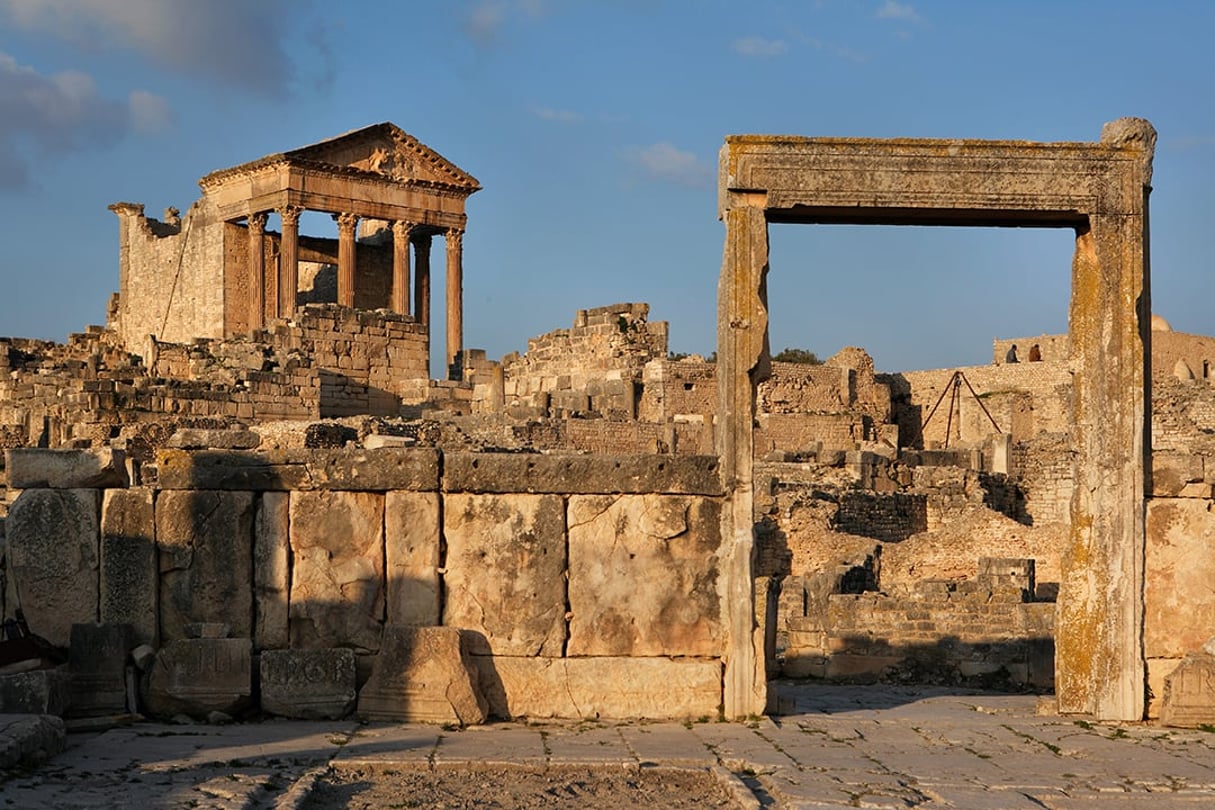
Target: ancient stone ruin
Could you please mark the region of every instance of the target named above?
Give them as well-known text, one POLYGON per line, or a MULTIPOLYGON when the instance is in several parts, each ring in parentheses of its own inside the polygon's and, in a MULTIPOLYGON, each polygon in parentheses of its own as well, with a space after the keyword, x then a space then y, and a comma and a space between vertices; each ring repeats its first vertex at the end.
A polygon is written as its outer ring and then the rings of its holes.
POLYGON ((132 712, 203 719, 263 713, 312 718, 345 716, 475 724, 489 717, 738 717, 765 712, 769 677, 944 683, 1054 692, 1060 712, 1097 719, 1208 723, 1215 704, 1204 690, 1213 610, 1204 551, 1214 479, 1205 415, 1215 411, 1215 339, 1173 332, 1150 315, 1144 242, 1154 131, 1142 120, 1108 124, 1099 143, 1061 143, 729 137, 722 152, 719 203, 726 230, 716 357, 671 356, 667 327, 638 302, 592 308, 498 362, 462 345, 462 234, 475 179, 389 123, 207 175, 187 216, 147 219, 139 205, 120 203, 120 281, 107 323, 59 343, 0 338, 0 442, 5 452, 3 614, 13 635, 32 633, 0 682, 3 705, 88 717, 132 712), (883 373, 861 348, 848 348, 818 365, 772 362, 767 350, 767 222, 977 224, 1073 228, 1077 235, 1069 334, 995 339, 991 366, 883 373), (429 245, 436 234, 446 240, 448 380, 430 380, 429 245), (298 213, 306 208, 338 218, 338 240, 300 235, 298 213), (1022 362, 1005 362, 1014 342, 1022 362))

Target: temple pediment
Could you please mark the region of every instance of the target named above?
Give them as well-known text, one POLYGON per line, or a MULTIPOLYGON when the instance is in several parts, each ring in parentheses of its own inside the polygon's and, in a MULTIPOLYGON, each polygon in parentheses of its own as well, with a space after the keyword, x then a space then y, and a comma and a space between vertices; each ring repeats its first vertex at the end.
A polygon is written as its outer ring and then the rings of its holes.
POLYGON ((340 174, 374 175, 398 183, 451 188, 470 194, 482 188, 475 178, 389 121, 347 133, 313 144, 212 173, 199 182, 204 188, 222 182, 233 175, 257 170, 268 166, 284 164, 340 174))

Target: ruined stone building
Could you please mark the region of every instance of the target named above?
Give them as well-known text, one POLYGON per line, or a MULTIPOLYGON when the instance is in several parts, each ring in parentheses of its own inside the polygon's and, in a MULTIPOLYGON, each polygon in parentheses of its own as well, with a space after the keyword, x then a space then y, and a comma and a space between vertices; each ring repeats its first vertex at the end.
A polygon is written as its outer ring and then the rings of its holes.
MULTIPOLYGON (((137 204, 118 203, 120 276, 108 323, 57 343, 0 338, 0 443, 8 453, 7 581, 41 582, 4 594, 6 617, 20 604, 38 631, 64 645, 80 622, 129 623, 134 639, 189 657, 220 640, 195 637, 195 626, 225 622, 236 646, 235 709, 257 701, 244 671, 279 654, 351 656, 352 690, 368 688, 367 715, 398 717, 394 694, 410 686, 382 669, 418 639, 396 635, 400 627, 458 628, 457 657, 481 685, 483 712, 506 716, 739 716, 763 710, 768 676, 923 681, 1059 691, 1061 711, 1107 719, 1167 713, 1167 683, 1215 633, 1215 607, 1203 589, 1212 486, 1215 338, 1179 334, 1119 307, 1145 276, 1140 227, 1150 175, 1150 126, 1117 123, 1097 144, 953 142, 735 137, 723 149, 722 216, 728 227, 716 358, 670 356, 668 327, 639 302, 578 310, 571 325, 531 339, 525 352, 494 360, 462 345, 462 235, 475 179, 389 123, 209 174, 187 215, 148 219, 137 204), (882 373, 864 350, 850 346, 817 366, 772 362, 766 354, 766 221, 954 222, 1071 227, 1079 236, 1076 268, 1096 297, 1073 311, 1069 335, 995 340, 990 366, 882 373), (446 242, 448 380, 430 380, 430 245, 437 234, 446 242), (339 222, 337 241, 298 233, 300 211, 328 212, 339 222), (1134 226, 1113 237, 1104 218, 1113 210, 1134 226), (910 192, 892 180, 911 167, 924 187, 910 192), (1095 341, 1094 322, 1112 323, 1116 345, 1095 341), (957 196, 972 180, 967 161, 986 167, 982 185, 957 196), (1002 362, 1013 341, 1026 359, 1002 362), (222 550, 223 566, 199 549, 222 550)), ((163 672, 153 703, 175 706, 163 672)))

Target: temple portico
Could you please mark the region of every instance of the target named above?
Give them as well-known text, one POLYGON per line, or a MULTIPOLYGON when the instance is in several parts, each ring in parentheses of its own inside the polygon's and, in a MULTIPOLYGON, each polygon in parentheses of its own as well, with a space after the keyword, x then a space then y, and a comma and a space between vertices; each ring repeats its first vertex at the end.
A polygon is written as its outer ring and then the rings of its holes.
POLYGON ((444 237, 446 248, 446 366, 462 351, 462 238, 466 226, 465 199, 481 187, 475 179, 391 123, 383 123, 312 145, 207 174, 198 182, 204 195, 175 229, 143 217, 142 205, 120 204, 111 207, 122 220, 118 328, 133 346, 153 335, 159 340, 184 341, 199 337, 230 337, 265 328, 271 319, 290 319, 301 302, 301 262, 336 270, 336 292, 328 301, 356 309, 388 309, 425 326, 430 347, 430 248, 434 236, 444 237), (337 241, 301 236, 300 217, 306 212, 330 215, 337 224, 337 241), (359 239, 360 223, 382 225, 376 239, 359 239), (206 287, 217 291, 205 301, 181 293, 206 287), (266 229, 271 217, 279 219, 280 233, 266 229))

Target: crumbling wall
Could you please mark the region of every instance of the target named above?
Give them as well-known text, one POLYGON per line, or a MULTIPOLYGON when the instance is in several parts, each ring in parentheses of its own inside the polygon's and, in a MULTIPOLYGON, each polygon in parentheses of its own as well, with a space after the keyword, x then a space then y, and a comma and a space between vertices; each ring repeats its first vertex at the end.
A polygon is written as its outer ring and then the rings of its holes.
POLYGON ((219 622, 256 652, 348 649, 364 659, 365 673, 390 629, 441 625, 462 629, 492 713, 501 717, 715 717, 721 702, 724 638, 719 572, 721 491, 716 458, 541 456, 383 448, 261 452, 163 450, 131 480, 131 467, 81 451, 9 451, 8 464, 14 485, 24 489, 9 518, 4 617, 21 606, 32 630, 58 645, 68 645, 72 623, 130 621, 141 640, 168 648, 219 622))

